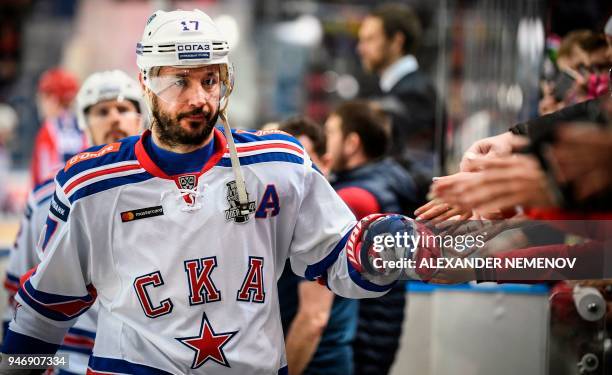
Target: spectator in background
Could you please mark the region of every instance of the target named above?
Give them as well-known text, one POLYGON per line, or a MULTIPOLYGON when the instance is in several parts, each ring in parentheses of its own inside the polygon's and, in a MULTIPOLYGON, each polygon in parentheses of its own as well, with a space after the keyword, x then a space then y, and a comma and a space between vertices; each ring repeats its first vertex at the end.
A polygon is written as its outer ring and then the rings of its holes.
MULTIPOLYGON (((388 117, 378 108, 366 101, 351 101, 340 105, 328 118, 325 125, 330 171, 333 175, 331 179, 332 185, 358 219, 377 212, 394 213, 412 212, 417 204, 415 183, 409 174, 397 163, 389 158, 385 158, 390 144, 390 126, 388 117)), ((356 337, 353 347, 354 351, 355 374, 386 374, 393 363, 400 339, 404 317, 406 290, 406 283, 399 281, 396 286, 383 297, 369 301, 359 301, 359 318, 356 337)))
MULTIPOLYGON (((351 375, 353 371, 353 362, 352 343, 354 338, 357 320, 358 301, 337 296, 320 284, 298 277, 291 269, 289 261, 287 261, 282 275, 278 282, 279 298, 281 317, 285 338, 289 375, 310 374, 344 374, 351 375)), ((325 133, 320 125, 306 117, 296 116, 278 124, 279 129, 296 137, 302 144, 312 160, 322 171, 326 171, 324 159, 326 148, 325 133)))
MULTIPOLYGON (((586 226, 588 230, 578 234, 591 240, 602 240, 601 233, 610 233, 605 220, 609 220, 612 209, 611 193, 612 189, 611 166, 612 160, 612 95, 608 89, 600 96, 514 126, 509 132, 478 141, 467 150, 461 163, 462 172, 437 179, 432 186, 432 192, 436 199, 416 212, 420 219, 447 219, 449 210, 454 213, 475 211, 487 215, 493 212, 504 211, 508 214, 520 205, 532 219, 603 220, 591 222, 586 226), (526 135, 529 139, 521 139, 515 135, 526 135), (518 153, 521 149, 530 153, 518 153)), ((592 241, 584 246, 557 244, 550 247, 521 249, 503 254, 507 257, 543 256, 561 256, 568 251, 593 262, 596 266, 589 265, 587 276, 596 277, 597 266, 602 264, 602 242, 592 241)), ((586 52, 588 68, 591 73, 604 70, 595 62, 602 56, 612 56, 612 44, 604 55, 601 51, 603 38, 594 34, 591 39, 585 38, 581 45, 586 52)), ((551 278, 548 273, 530 275, 526 279, 533 280, 551 278)), ((507 279, 524 280, 511 274, 512 270, 504 270, 507 279)), ((576 227, 563 230, 576 234, 576 227)), ((495 279, 499 274, 494 277, 485 277, 480 280, 495 279)), ((612 29, 605 29, 612 37, 612 29)), ((568 227, 569 222, 558 222, 568 227)), ((608 61, 608 70, 612 61, 608 61)))
POLYGON ((584 100, 592 99, 603 94, 608 91, 608 87, 610 76, 609 71, 612 66, 612 52, 608 47, 608 43, 604 34, 599 33, 591 35, 593 36, 586 40, 583 46, 588 55, 588 65, 582 69, 581 73, 586 82, 582 88, 585 95, 584 100))
MULTIPOLYGON (((434 164, 434 157, 437 95, 432 81, 419 67, 419 63, 414 55, 419 45, 421 37, 421 25, 417 16, 410 7, 400 4, 387 4, 377 8, 366 17, 359 30, 358 52, 365 70, 379 76, 382 95, 380 99, 381 106, 392 115, 392 139, 390 153, 410 170, 420 167, 427 174, 431 176, 434 164)), ((427 177, 426 185, 431 181, 427 177)))
POLYGON ((569 33, 564 37, 560 46, 556 63, 558 71, 553 80, 549 82, 544 81, 542 85, 542 98, 539 103, 539 114, 544 115, 557 111, 567 106, 600 96, 607 91, 611 58, 605 36, 588 30, 577 30, 569 33))
POLYGON ((0 185, 0 212, 15 210, 10 201, 7 189, 7 184, 8 176, 11 165, 11 161, 8 148, 8 145, 13 135, 14 128, 17 125, 18 119, 16 112, 9 105, 0 103, 0 181, 3 181, 0 185))
POLYGON ((586 67, 588 70, 594 73, 606 72, 610 67, 610 62, 611 58, 606 37, 604 33, 592 33, 591 36, 584 41, 581 46, 587 54, 587 59, 588 63, 586 67))
POLYGON ((326 153, 326 143, 325 132, 322 126, 307 117, 300 116, 296 116, 285 121, 279 124, 279 129, 288 133, 297 138, 304 147, 311 159, 323 174, 327 176, 328 172, 328 163, 326 153))
MULTIPOLYGON (((600 96, 562 109, 556 112, 539 117, 526 122, 517 124, 504 133, 476 141, 465 151, 460 164, 460 171, 465 172, 472 172, 478 170, 477 161, 481 159, 508 156, 527 145, 525 139, 521 139, 516 135, 528 136, 534 142, 539 142, 544 138, 550 138, 550 134, 554 133, 558 126, 568 122, 606 124, 610 122, 612 111, 609 98, 612 89, 608 86, 608 93, 604 93, 600 96)), ((609 63, 612 67, 612 15, 605 26, 605 34, 608 45, 607 55, 609 59, 609 63)))
POLYGON ((563 71, 569 70, 577 72, 580 66, 587 65, 588 63, 588 54, 582 47, 583 42, 592 35, 592 31, 588 30, 575 30, 570 32, 563 38, 559 47, 556 63, 558 68, 563 71))
POLYGON ((564 101, 568 95, 568 92, 573 88, 575 80, 580 77, 578 71, 579 67, 588 64, 588 55, 580 46, 583 40, 589 37, 593 33, 588 30, 576 30, 567 34, 562 40, 557 53, 556 60, 554 60, 555 72, 548 80, 543 80, 541 86, 541 92, 542 96, 538 105, 538 114, 543 115, 557 111, 566 105, 564 101))
POLYGON ((75 115, 71 111, 71 106, 79 88, 79 83, 74 75, 60 68, 53 68, 46 71, 39 80, 38 91, 38 104, 39 114, 42 120, 41 127, 36 136, 31 163, 32 186, 38 185, 50 177, 62 165, 71 157, 87 146, 87 139, 84 133, 79 129, 75 115))

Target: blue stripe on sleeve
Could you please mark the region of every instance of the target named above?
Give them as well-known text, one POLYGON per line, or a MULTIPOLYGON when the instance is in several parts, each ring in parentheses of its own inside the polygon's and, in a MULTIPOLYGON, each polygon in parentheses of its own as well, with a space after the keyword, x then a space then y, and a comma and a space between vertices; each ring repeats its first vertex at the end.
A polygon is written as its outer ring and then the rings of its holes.
POLYGON ((318 262, 312 265, 307 266, 304 277, 309 280, 314 280, 318 277, 325 274, 327 270, 337 259, 340 253, 345 246, 350 236, 352 229, 350 229, 334 248, 325 258, 318 262))
POLYGON ((19 277, 7 272, 6 277, 11 282, 19 284, 20 283, 20 279, 19 277))
POLYGON ((82 314, 92 305, 95 300, 90 294, 82 297, 63 296, 39 291, 34 288, 28 279, 18 293, 18 294, 26 304, 42 315, 50 319, 58 321, 66 321, 74 319, 82 314), (73 304, 77 304, 76 308, 73 304))
POLYGON ((75 335, 84 336, 95 340, 96 334, 97 333, 92 331, 71 327, 68 332, 75 335))
POLYGON ((79 347, 65 344, 62 344, 59 349, 66 352, 79 353, 79 354, 90 355, 93 353, 92 349, 88 348, 79 347))
POLYGON ((94 371, 125 374, 144 375, 171 375, 170 373, 156 368, 145 365, 134 363, 119 359, 99 357, 91 355, 89 362, 89 368, 94 371))
POLYGON ((2 348, 2 353, 11 354, 54 354, 60 346, 57 344, 51 344, 33 337, 27 336, 13 331, 9 329, 5 337, 2 348))
POLYGON ((59 368, 61 369, 57 369, 57 375, 80 375, 80 374, 65 370, 66 369, 59 368))
POLYGON ((68 296, 60 295, 39 291, 34 288, 31 284, 31 280, 27 280, 23 286, 31 296, 41 303, 46 304, 54 304, 67 302, 71 302, 79 300, 88 301, 92 300, 92 296, 88 294, 84 296, 68 296))
POLYGON ((351 280, 356 284, 362 288, 369 291, 378 292, 385 292, 389 290, 396 284, 398 280, 386 285, 382 285, 375 284, 369 281, 362 278, 360 273, 351 265, 347 258, 348 269, 351 280))

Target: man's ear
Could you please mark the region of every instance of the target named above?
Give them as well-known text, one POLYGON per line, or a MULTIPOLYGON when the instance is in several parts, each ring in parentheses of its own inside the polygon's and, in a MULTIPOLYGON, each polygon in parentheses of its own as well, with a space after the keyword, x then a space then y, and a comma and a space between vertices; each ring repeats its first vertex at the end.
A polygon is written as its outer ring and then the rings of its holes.
POLYGON ((140 84, 143 94, 146 93, 147 88, 145 84, 144 79, 142 72, 139 72, 138 76, 138 80, 140 84))
POLYGON ((392 38, 391 39, 391 44, 393 51, 394 51, 400 56, 404 55, 403 47, 406 39, 404 34, 400 32, 396 32, 392 38))
POLYGON ((153 94, 149 87, 145 84, 144 79, 142 72, 139 72, 138 76, 138 80, 142 91, 143 98, 149 108, 151 108, 151 98, 153 94))
POLYGON ((360 138, 357 133, 353 132, 351 132, 346 136, 345 141, 345 148, 346 154, 350 155, 354 155, 356 153, 361 149, 362 145, 361 139, 360 138))

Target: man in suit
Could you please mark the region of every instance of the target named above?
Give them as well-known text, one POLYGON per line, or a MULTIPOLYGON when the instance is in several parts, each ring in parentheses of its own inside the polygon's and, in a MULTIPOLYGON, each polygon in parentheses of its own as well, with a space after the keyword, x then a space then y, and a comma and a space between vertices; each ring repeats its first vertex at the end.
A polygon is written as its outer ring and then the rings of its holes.
POLYGON ((434 157, 437 96, 432 81, 419 67, 415 54, 420 42, 421 32, 421 25, 417 16, 411 8, 402 4, 387 4, 374 9, 364 20, 359 30, 358 52, 365 70, 380 77, 379 84, 381 91, 379 102, 382 108, 392 115, 393 120, 391 154, 410 170, 416 167, 431 175, 434 164, 434 157))

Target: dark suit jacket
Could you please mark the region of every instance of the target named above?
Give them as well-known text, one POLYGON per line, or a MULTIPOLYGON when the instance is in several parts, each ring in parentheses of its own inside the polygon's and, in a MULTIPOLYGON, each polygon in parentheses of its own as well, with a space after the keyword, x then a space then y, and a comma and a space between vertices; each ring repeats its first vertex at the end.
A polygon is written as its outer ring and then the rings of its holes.
POLYGON ((431 79, 423 72, 418 70, 404 76, 388 93, 384 93, 379 99, 385 110, 392 114, 393 120, 393 142, 391 152, 394 156, 401 154, 406 147, 420 150, 433 152, 434 148, 435 123, 437 96, 431 79))
MULTIPOLYGON (((444 110, 440 122, 443 127, 436 132, 436 111, 438 98, 432 80, 421 69, 405 75, 388 93, 380 93, 374 98, 392 118, 392 141, 390 151, 390 155, 400 163, 413 177, 417 184, 419 201, 426 203, 426 196, 434 170, 434 153, 438 151, 439 162, 444 160, 444 128, 445 121, 444 110)), ((444 165, 439 164, 441 171, 444 165)))

